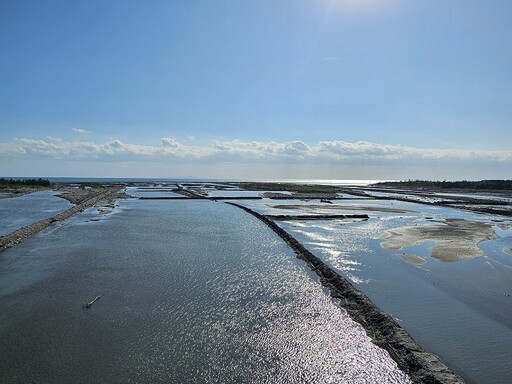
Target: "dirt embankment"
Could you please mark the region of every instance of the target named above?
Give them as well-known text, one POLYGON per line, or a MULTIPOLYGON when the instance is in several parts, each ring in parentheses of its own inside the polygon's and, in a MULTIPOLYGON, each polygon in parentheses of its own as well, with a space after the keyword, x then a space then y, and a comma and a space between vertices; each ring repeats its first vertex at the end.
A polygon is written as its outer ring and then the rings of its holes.
POLYGON ((17 244, 29 237, 59 222, 60 222, 85 209, 94 206, 103 206, 113 208, 116 199, 130 197, 120 191, 120 187, 100 187, 87 189, 75 188, 66 190, 61 196, 76 205, 52 217, 21 228, 7 235, 0 237, 0 252, 17 244))
POLYGON ((281 228, 274 222, 266 217, 244 206, 234 203, 226 203, 242 209, 258 218, 273 230, 293 249, 299 258, 303 259, 320 278, 322 284, 330 290, 332 296, 340 300, 340 304, 349 314, 352 318, 363 326, 374 343, 387 350, 391 356, 402 370, 406 372, 414 383, 463 383, 462 379, 456 375, 435 355, 426 351, 408 334, 399 326, 393 318, 382 311, 363 293, 354 287, 349 281, 342 277, 307 249, 292 236, 281 228))
POLYGON ((104 206, 113 208, 115 204, 115 200, 119 198, 131 198, 131 196, 125 194, 122 189, 116 186, 114 187, 106 187, 85 188, 65 188, 59 196, 77 205, 88 205, 81 208, 87 208, 93 206, 104 206))
POLYGON ((21 188, 1 188, 0 191, 0 198, 7 198, 18 197, 22 196, 26 194, 48 190, 52 189, 51 188, 41 187, 34 188, 28 187, 25 187, 21 188))

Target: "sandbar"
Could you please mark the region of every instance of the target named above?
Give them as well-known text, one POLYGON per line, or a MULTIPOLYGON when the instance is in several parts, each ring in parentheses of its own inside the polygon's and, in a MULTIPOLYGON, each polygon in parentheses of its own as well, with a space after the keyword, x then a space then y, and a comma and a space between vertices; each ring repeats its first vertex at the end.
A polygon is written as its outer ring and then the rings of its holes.
POLYGON ((405 261, 411 264, 418 265, 422 265, 426 263, 427 262, 424 258, 411 254, 401 254, 400 257, 405 261))
POLYGON ((401 249, 407 246, 415 245, 427 240, 432 240, 436 242, 436 246, 432 250, 432 257, 444 262, 453 262, 483 256, 484 252, 478 247, 479 243, 486 240, 490 240, 498 238, 491 224, 483 222, 474 222, 461 219, 448 219, 430 224, 402 227, 388 230, 380 234, 379 238, 385 240, 381 243, 381 247, 389 249, 401 249))

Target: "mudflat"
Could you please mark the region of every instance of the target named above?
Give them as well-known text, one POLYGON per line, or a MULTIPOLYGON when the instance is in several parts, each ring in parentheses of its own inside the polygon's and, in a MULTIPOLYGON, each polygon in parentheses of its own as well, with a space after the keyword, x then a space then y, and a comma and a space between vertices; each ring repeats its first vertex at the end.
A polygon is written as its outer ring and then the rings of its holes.
POLYGON ((407 246, 415 245, 427 240, 432 240, 436 242, 436 246, 432 249, 432 257, 444 262, 451 262, 483 256, 484 252, 478 247, 479 243, 485 240, 490 240, 498 238, 491 224, 483 222, 476 222, 459 219, 446 219, 446 220, 434 222, 431 224, 401 227, 385 231, 378 237, 386 241, 381 243, 381 247, 389 249, 401 249, 407 246))

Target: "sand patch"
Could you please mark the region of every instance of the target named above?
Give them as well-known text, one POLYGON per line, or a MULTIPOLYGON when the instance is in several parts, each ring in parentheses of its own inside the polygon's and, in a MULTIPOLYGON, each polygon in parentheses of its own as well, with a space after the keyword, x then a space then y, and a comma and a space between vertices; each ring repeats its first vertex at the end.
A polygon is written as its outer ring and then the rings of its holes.
POLYGON ((400 257, 405 261, 411 264, 418 265, 422 265, 426 263, 426 260, 423 258, 415 255, 409 254, 401 254, 400 257))
POLYGON ((483 256, 484 252, 477 246, 481 241, 494 239, 498 238, 491 224, 480 222, 473 222, 460 219, 447 219, 447 220, 425 225, 410 226, 397 228, 385 231, 378 237, 386 241, 381 243, 381 247, 389 249, 401 249, 404 247, 418 244, 426 240, 432 240, 436 242, 436 246, 432 249, 432 257, 444 262, 451 262, 483 256))
POLYGON ((307 205, 298 205, 293 204, 283 205, 271 205, 267 205, 271 208, 289 210, 295 209, 300 210, 315 210, 319 209, 324 210, 333 210, 356 211, 383 212, 404 214, 411 213, 418 213, 414 211, 393 208, 382 207, 362 206, 351 206, 334 204, 330 205, 319 205, 315 204, 307 205))

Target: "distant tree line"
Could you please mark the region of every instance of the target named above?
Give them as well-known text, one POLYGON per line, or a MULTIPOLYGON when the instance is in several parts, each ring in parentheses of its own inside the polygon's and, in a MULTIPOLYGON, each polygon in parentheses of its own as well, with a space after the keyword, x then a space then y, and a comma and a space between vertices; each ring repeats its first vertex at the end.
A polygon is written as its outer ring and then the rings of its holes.
POLYGON ((0 178, 0 187, 37 187, 47 187, 51 186, 51 182, 49 180, 40 178, 35 179, 14 179, 0 178))
POLYGON ((408 181, 384 182, 375 184, 376 186, 397 187, 415 188, 450 189, 464 189, 487 190, 512 190, 512 180, 492 180, 470 181, 439 181, 417 180, 406 180, 408 181))

